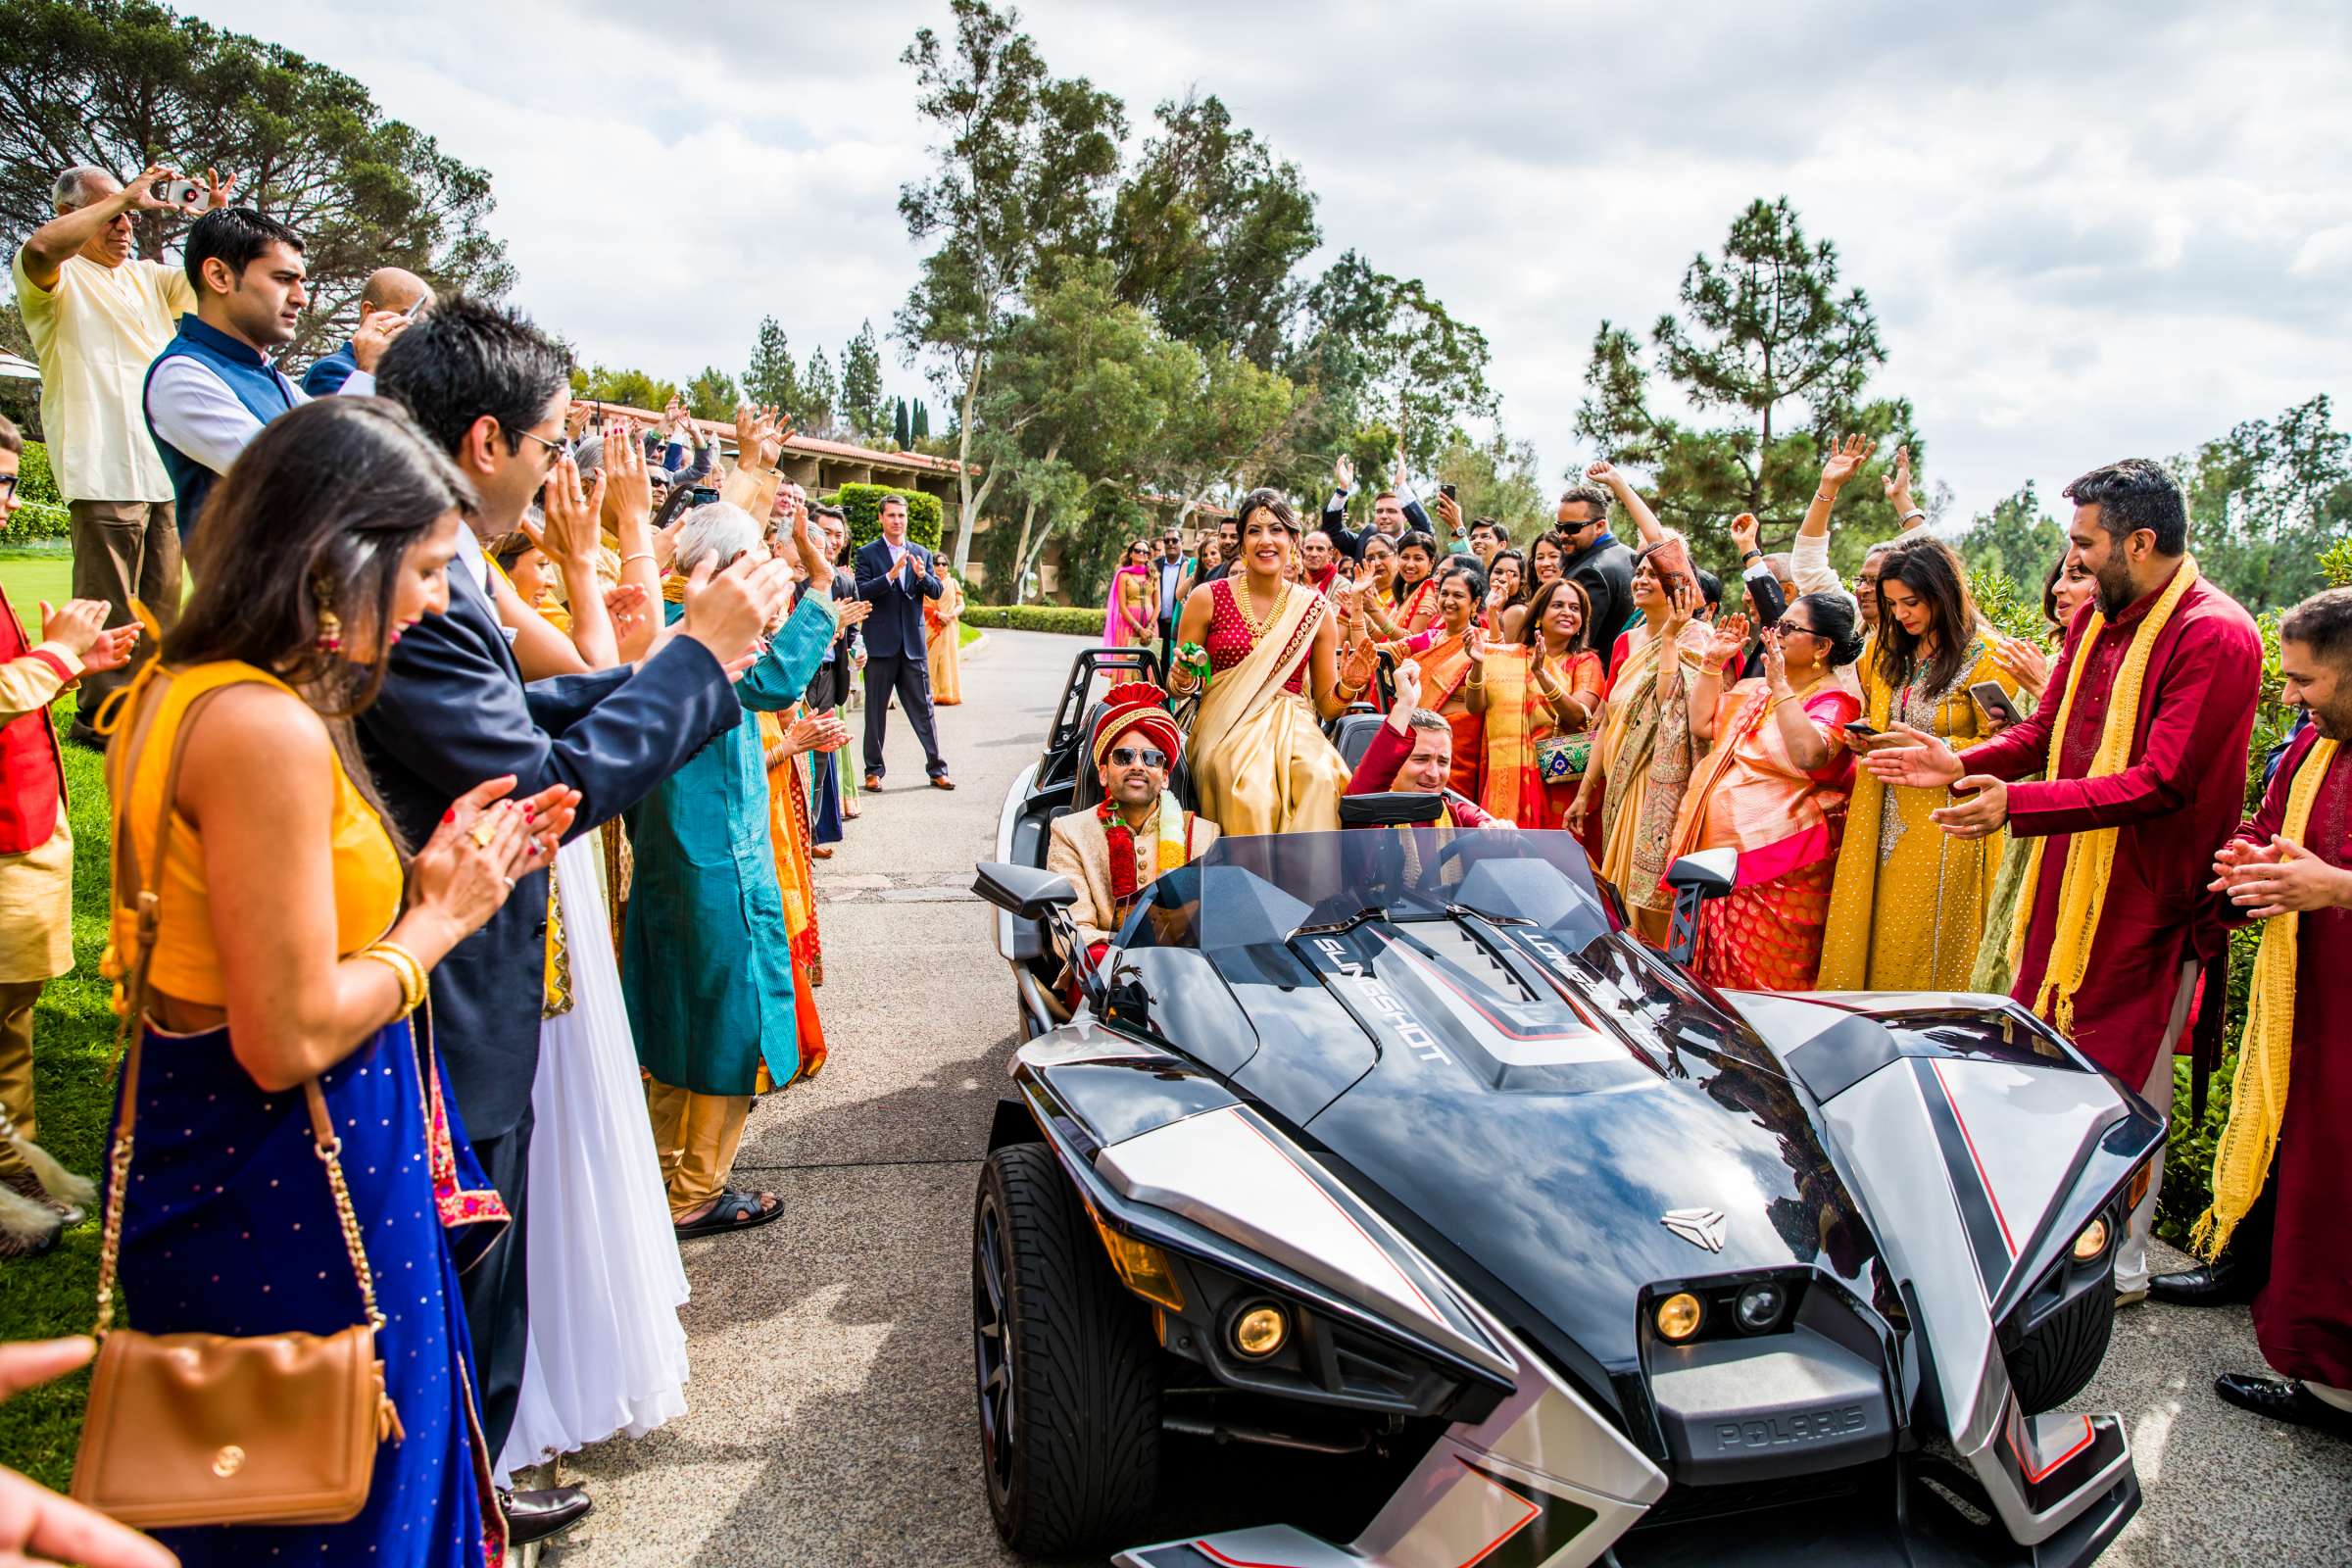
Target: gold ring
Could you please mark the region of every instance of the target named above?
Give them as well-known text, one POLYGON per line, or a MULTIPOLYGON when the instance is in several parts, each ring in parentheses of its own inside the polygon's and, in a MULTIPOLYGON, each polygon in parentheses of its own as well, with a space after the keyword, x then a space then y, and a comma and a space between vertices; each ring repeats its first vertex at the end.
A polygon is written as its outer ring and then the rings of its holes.
POLYGON ((495 833, 495 826, 489 815, 485 814, 468 830, 467 836, 480 848, 487 849, 495 833))

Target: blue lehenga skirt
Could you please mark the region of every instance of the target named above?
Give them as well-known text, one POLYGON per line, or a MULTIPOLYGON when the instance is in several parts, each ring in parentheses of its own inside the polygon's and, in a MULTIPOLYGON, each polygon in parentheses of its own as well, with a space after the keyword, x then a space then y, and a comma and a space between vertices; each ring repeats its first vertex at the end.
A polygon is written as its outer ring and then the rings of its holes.
MULTIPOLYGON (((155 1532, 184 1564, 366 1563, 374 1568, 471 1568, 504 1560, 504 1527, 489 1494, 489 1460, 477 1426, 459 1265, 498 1240, 505 1216, 464 1139, 435 1060, 398 1020, 320 1078, 385 1324, 374 1342, 406 1437, 379 1446, 369 1497, 362 1513, 342 1525, 198 1527, 155 1532)), ((363 1305, 301 1090, 265 1095, 234 1057, 226 1028, 185 1036, 148 1027, 143 1051, 139 1114, 126 1199, 120 1271, 129 1325, 146 1333, 204 1332, 239 1336, 294 1330, 327 1335, 363 1321, 363 1305)))

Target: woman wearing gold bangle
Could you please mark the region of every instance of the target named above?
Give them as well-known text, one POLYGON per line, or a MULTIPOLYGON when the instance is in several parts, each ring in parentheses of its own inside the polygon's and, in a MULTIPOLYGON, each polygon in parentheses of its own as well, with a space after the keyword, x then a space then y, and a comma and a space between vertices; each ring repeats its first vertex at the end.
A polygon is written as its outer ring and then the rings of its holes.
POLYGON ((1330 599, 1286 579, 1285 568, 1297 550, 1299 530, 1294 513, 1276 491, 1260 489, 1245 497, 1240 510, 1240 570, 1196 589, 1185 604, 1175 641, 1203 646, 1214 673, 1188 744, 1201 810, 1228 835, 1338 828, 1337 805, 1349 771, 1318 724, 1347 709, 1336 688, 1338 632, 1330 599))
POLYGON ((475 496, 465 477, 385 402, 335 397, 295 409, 262 430, 220 482, 207 505, 195 592, 153 664, 130 685, 107 759, 123 868, 105 969, 145 993, 144 1016, 124 1020, 149 1067, 136 1078, 135 1145, 119 1145, 107 1223, 133 1328, 150 1333, 326 1333, 350 1327, 361 1312, 334 1202, 316 1152, 302 1085, 316 1079, 342 1144, 341 1167, 371 1273, 387 1282, 374 1347, 406 1437, 379 1446, 368 1505, 345 1524, 159 1530, 185 1562, 402 1560, 444 1568, 482 1562, 485 1540, 504 1541, 498 1505, 474 1485, 493 1456, 478 1450, 457 1251, 478 1252, 505 1219, 465 1141, 432 1052, 406 1021, 428 969, 496 912, 518 878, 546 865, 578 799, 562 786, 516 802, 505 777, 466 792, 406 865, 354 749, 349 717, 373 700, 391 642, 447 604, 446 568, 475 496), (129 903, 141 889, 160 892, 160 918, 145 949, 129 903))

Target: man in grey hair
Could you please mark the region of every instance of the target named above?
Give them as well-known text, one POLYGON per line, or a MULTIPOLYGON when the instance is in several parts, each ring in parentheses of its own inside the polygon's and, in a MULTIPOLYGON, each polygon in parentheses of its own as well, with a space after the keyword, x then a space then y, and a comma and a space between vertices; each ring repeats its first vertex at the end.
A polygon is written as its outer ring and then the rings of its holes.
MULTIPOLYGON (((126 187, 107 171, 82 166, 62 172, 52 188, 56 218, 33 232, 16 254, 11 270, 19 306, 41 368, 40 416, 52 471, 69 508, 73 550, 73 597, 107 603, 109 627, 131 623, 130 600, 136 596, 167 630, 175 619, 183 581, 172 480, 146 428, 141 407, 147 367, 173 338, 179 318, 197 312, 196 292, 181 268, 134 257, 134 216, 150 212, 188 217, 226 204, 233 180, 181 181, 175 170, 158 165, 146 169, 126 187)), ((91 724, 101 701, 132 677, 155 650, 144 645, 122 669, 86 675, 78 684, 72 740, 94 748, 102 745, 91 724)))

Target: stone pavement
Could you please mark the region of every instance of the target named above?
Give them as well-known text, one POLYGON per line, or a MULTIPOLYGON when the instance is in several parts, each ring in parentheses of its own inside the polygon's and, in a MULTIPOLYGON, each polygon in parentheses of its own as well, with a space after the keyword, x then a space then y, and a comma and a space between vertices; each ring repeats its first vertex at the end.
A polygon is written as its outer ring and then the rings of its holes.
MULTIPOLYGON (((688 1243, 689 1413, 642 1441, 606 1443, 566 1466, 593 1489, 597 1513, 542 1555, 546 1568, 845 1568, 1010 1564, 994 1536, 979 1480, 968 1336, 968 1220, 976 1165, 1014 1039, 1010 986, 991 942, 987 908, 967 894, 973 861, 992 854, 998 810, 1012 777, 1034 759, 1078 640, 998 631, 966 668, 964 706, 941 710, 942 741, 959 789, 927 789, 912 735, 894 714, 886 786, 819 875, 829 1063, 817 1081, 762 1102, 751 1119, 738 1170, 745 1181, 782 1194, 788 1216, 754 1233, 688 1243)), ((2150 1304, 2128 1311, 2086 1404, 2127 1412, 2148 1505, 2104 1561, 2138 1568, 2253 1562, 2282 1566, 2352 1561, 2352 1446, 2278 1428, 2223 1406, 2209 1391, 2216 1370, 2258 1367, 2245 1310, 2196 1313, 2150 1304)), ((1253 1451, 1170 1451, 1171 1470, 1190 1500, 1212 1499, 1222 1525, 1298 1518, 1299 1499, 1348 1494, 1346 1467, 1253 1451)), ((1171 1513, 1163 1534, 1212 1521, 1171 1513)))

